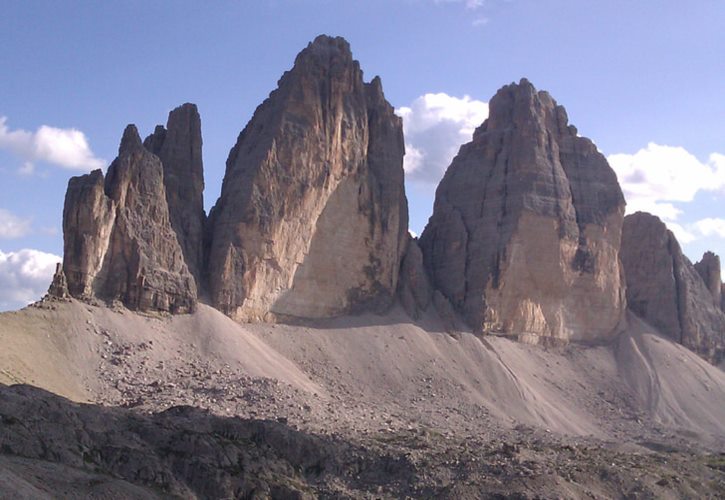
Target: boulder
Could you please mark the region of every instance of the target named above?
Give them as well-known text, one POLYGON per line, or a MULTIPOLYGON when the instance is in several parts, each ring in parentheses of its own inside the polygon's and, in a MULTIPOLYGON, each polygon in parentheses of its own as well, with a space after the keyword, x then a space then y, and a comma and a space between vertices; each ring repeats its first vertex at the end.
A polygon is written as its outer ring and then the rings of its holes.
POLYGON ((442 293, 475 331, 514 336, 534 344, 544 338, 565 341, 599 341, 615 335, 625 310, 624 282, 618 257, 622 222, 625 203, 614 172, 592 142, 578 135, 576 128, 570 125, 565 111, 547 92, 537 92, 531 83, 524 79, 500 89, 489 103, 489 117, 475 132, 471 142, 461 147, 437 189, 433 214, 420 239, 425 263, 435 288, 442 293))

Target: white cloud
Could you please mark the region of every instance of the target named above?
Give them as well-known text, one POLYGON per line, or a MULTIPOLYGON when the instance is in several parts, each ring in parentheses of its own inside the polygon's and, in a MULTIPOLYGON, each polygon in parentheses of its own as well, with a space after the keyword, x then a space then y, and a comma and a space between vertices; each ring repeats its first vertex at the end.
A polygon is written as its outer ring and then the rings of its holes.
POLYGON ((725 189, 725 156, 713 153, 707 162, 703 163, 682 147, 667 146, 650 143, 646 147, 633 154, 614 154, 607 157, 608 161, 616 173, 628 204, 628 211, 645 210, 675 221, 679 215, 680 211, 671 202, 691 202, 699 191, 715 191, 725 189))
POLYGON ((42 125, 35 133, 20 129, 11 130, 6 126, 7 117, 0 117, 0 149, 6 149, 23 159, 24 163, 20 170, 21 174, 30 174, 34 171, 33 161, 44 161, 64 168, 78 170, 90 170, 104 167, 105 162, 94 155, 90 148, 85 133, 75 129, 63 129, 42 125))
POLYGON ((484 6, 486 0, 434 0, 434 4, 458 3, 463 3, 467 9, 474 10, 478 9, 484 6))
POLYGON ((28 234, 31 229, 31 219, 19 217, 7 210, 0 208, 0 239, 13 239, 22 237, 28 234))
POLYGON ((471 140, 473 132, 488 116, 488 104, 467 96, 459 98, 442 93, 429 93, 415 99, 410 106, 398 108, 397 112, 403 119, 406 148, 406 153, 404 165, 407 179, 425 182, 437 183, 440 179, 461 145, 471 140))
POLYGON ((695 222, 694 226, 704 237, 716 237, 725 239, 725 219, 717 218, 706 218, 695 222))
POLYGON ((472 25, 475 27, 480 27, 485 25, 489 23, 489 19, 486 17, 481 17, 477 18, 472 21, 472 25))
POLYGON ((0 310, 17 309, 41 298, 47 291, 55 271, 56 263, 63 261, 60 256, 32 249, 23 249, 16 252, 3 253, 0 249, 0 310))
POLYGON ((610 154, 607 159, 615 171, 627 201, 627 212, 645 211, 660 217, 681 243, 686 244, 703 237, 710 237, 716 235, 725 235, 725 222, 721 219, 704 219, 692 224, 681 224, 677 222, 683 213, 683 209, 675 205, 692 202, 697 194, 704 191, 725 193, 725 155, 715 153, 711 154, 706 162, 702 162, 684 148, 649 143, 646 147, 633 154, 610 154))

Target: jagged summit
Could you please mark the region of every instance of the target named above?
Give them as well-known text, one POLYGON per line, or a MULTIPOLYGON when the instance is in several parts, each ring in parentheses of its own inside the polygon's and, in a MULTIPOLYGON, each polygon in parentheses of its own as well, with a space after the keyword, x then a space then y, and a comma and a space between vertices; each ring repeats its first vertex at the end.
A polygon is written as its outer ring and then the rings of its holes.
POLYGON ((545 92, 537 92, 531 83, 524 79, 500 89, 489 103, 489 117, 475 132, 471 142, 462 146, 437 189, 433 215, 419 241, 434 284, 475 330, 516 335, 534 341, 541 337, 563 339, 595 340, 614 335, 624 311, 624 291, 618 259, 624 200, 613 171, 591 141, 577 136, 576 129, 569 126, 566 111, 545 92))
POLYGON ((102 172, 71 180, 65 209, 66 257, 65 268, 72 296, 123 301, 129 308, 191 311, 199 293, 208 296, 213 305, 236 319, 257 320, 281 317, 326 317, 367 310, 384 311, 394 304, 400 263, 407 241, 407 203, 404 192, 402 160, 404 151, 401 121, 385 98, 379 77, 367 85, 345 39, 319 36, 297 56, 293 68, 281 77, 278 88, 261 104, 231 150, 220 197, 207 220, 204 210, 201 123, 196 105, 187 103, 170 112, 166 127, 159 125, 142 144, 135 125, 125 129, 117 157, 104 180, 102 172), (117 286, 111 285, 110 272, 122 278, 117 286))
POLYGON ((297 55, 294 65, 298 66, 306 61, 317 61, 324 66, 328 66, 332 58, 338 57, 353 64, 357 64, 357 61, 353 61, 353 57, 349 43, 343 37, 321 34, 308 44, 306 48, 297 55))
POLYGON ((706 251, 703 255, 702 259, 694 264, 695 269, 701 277, 712 296, 716 306, 720 308, 722 301, 722 288, 723 286, 721 274, 721 264, 719 256, 710 251, 706 251))
POLYGON ((658 217, 644 212, 638 212, 624 218, 621 259, 625 270, 627 289, 627 298, 630 309, 664 334, 717 364, 725 357, 725 315, 720 307, 719 297, 715 301, 716 287, 712 279, 704 280, 702 275, 709 277, 713 274, 720 275, 719 258, 710 252, 705 254, 703 261, 694 266, 683 253, 674 235, 658 217))
MULTIPOLYGON (((546 92, 537 90, 527 79, 501 87, 489 103, 489 118, 475 130, 472 141, 462 146, 438 186, 433 214, 419 241, 409 237, 407 203, 404 190, 402 122, 386 99, 379 76, 366 83, 345 39, 321 35, 305 48, 240 133, 228 156, 221 194, 207 218, 204 211, 201 119, 196 105, 187 102, 170 112, 165 126, 160 125, 142 142, 134 124, 125 128, 117 156, 105 176, 100 170, 70 180, 64 211, 64 263, 50 291, 79 298, 122 302, 131 309, 191 312, 200 297, 237 321, 266 321, 326 318, 367 311, 385 312, 398 302, 415 320, 431 317, 449 331, 464 329, 516 337, 526 341, 599 341, 611 339, 621 330, 626 304, 624 277, 619 257, 625 201, 614 173, 594 144, 569 123, 566 111, 546 92)), ((690 273, 706 293, 696 293, 688 310, 714 310, 714 315, 683 314, 692 325, 671 333, 672 320, 661 323, 668 334, 712 360, 716 343, 708 329, 724 308, 719 258, 707 253, 690 273)), ((637 286, 649 287, 655 276, 642 276, 630 269, 632 309, 647 320, 652 318, 638 303, 637 286)))
POLYGON ((163 178, 171 223, 182 249, 188 267, 195 278, 197 289, 201 290, 205 284, 202 278, 204 271, 204 236, 206 220, 203 198, 204 182, 202 152, 201 118, 195 104, 186 103, 169 112, 166 128, 160 125, 156 127, 154 133, 146 138, 144 142, 146 149, 158 156, 163 166, 163 178))
POLYGON ((398 270, 407 235, 407 203, 404 195, 402 160, 404 151, 401 121, 384 98, 379 81, 366 85, 344 39, 320 36, 296 57, 294 67, 281 78, 279 86, 257 110, 230 153, 221 195, 210 216, 211 245, 209 259, 209 278, 212 304, 237 319, 259 319, 279 317, 328 317, 361 310, 384 310, 392 305, 397 283, 398 270))
POLYGON ((120 143, 119 148, 119 156, 125 153, 130 152, 143 146, 136 126, 134 124, 130 124, 125 127, 120 143))
POLYGON ((72 296, 85 299, 99 299, 110 302, 119 300, 131 309, 189 312, 196 308, 197 290, 171 224, 163 178, 163 167, 159 158, 144 148, 135 126, 129 125, 125 129, 119 148, 119 155, 111 164, 105 177, 100 170, 70 179, 66 195, 63 218, 64 238, 64 256, 63 269, 68 281, 68 290, 72 296))

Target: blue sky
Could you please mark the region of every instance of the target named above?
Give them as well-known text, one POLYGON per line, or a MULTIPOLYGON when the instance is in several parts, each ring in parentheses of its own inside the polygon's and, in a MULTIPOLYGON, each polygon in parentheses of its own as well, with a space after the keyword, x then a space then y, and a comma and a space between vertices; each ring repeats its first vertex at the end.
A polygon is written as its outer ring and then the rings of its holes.
POLYGON ((486 116, 486 102, 503 85, 525 76, 564 105, 581 134, 591 138, 616 168, 631 207, 649 209, 664 217, 693 261, 707 248, 725 256, 725 4, 720 0, 679 1, 515 0, 278 0, 197 2, 131 1, 118 2, 6 0, 0 4, 0 292, 0 310, 19 306, 44 292, 53 263, 62 252, 61 222, 63 199, 68 178, 113 160, 125 124, 135 122, 144 136, 176 106, 186 101, 197 103, 202 117, 207 207, 218 197, 226 157, 241 129, 303 47, 319 33, 345 36, 368 79, 380 74, 387 98, 405 118, 407 187, 411 208, 411 231, 420 232, 430 214, 435 186, 451 156, 486 116))

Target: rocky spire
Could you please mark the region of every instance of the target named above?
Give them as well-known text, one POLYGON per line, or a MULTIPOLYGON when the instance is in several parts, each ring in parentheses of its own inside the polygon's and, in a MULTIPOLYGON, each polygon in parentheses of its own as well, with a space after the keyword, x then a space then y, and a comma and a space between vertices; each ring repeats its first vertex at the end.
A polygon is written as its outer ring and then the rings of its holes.
POLYGON ((144 144, 146 148, 160 158, 163 166, 163 178, 171 225, 175 232, 184 254, 185 260, 197 283, 197 288, 201 288, 204 260, 203 249, 205 216, 203 198, 204 183, 202 153, 201 121, 196 105, 187 103, 172 110, 169 114, 166 128, 160 125, 156 127, 154 133, 145 139, 144 144))
POLYGON ((407 203, 404 194, 402 160, 404 151, 401 121, 383 96, 379 78, 366 85, 357 61, 353 60, 347 41, 321 35, 296 57, 294 67, 280 78, 279 87, 259 106, 229 154, 221 195, 210 215, 209 279, 212 304, 236 319, 253 320, 281 317, 326 317, 362 310, 383 310, 391 305, 397 285, 399 265, 407 237, 407 203))
POLYGON ((694 268, 702 278, 707 288, 710 292, 716 305, 720 307, 722 300, 722 286, 720 257, 710 251, 706 251, 703 255, 702 259, 698 262, 694 264, 694 268))
POLYGON ((472 141, 461 148, 437 189, 433 215, 419 241, 434 285, 475 330, 516 336, 535 343, 542 337, 561 339, 594 340, 609 337, 615 333, 625 308, 624 287, 618 257, 624 202, 615 174, 592 142, 578 135, 576 129, 568 123, 566 112, 545 92, 537 92, 526 79, 499 90, 489 103, 489 118, 475 132, 472 141))
POLYGON ((64 255, 63 270, 67 278, 69 292, 72 296, 83 299, 95 298, 107 301, 120 300, 131 309, 188 312, 195 308, 197 292, 193 279, 184 261, 183 253, 170 223, 163 178, 163 169, 160 159, 143 147, 135 126, 129 125, 124 132, 117 157, 110 166, 106 178, 99 169, 87 175, 71 178, 66 195, 63 218, 64 240, 64 255))
POLYGON ((626 278, 628 307, 634 312, 664 334, 717 364, 725 352, 725 315, 714 302, 711 293, 699 273, 683 253, 674 235, 658 217, 645 213, 639 212, 625 217, 623 228, 621 256, 626 278))
POLYGON ((48 290, 48 296, 60 299, 65 299, 70 297, 67 281, 65 274, 62 267, 62 263, 57 263, 55 272, 50 286, 48 290))

